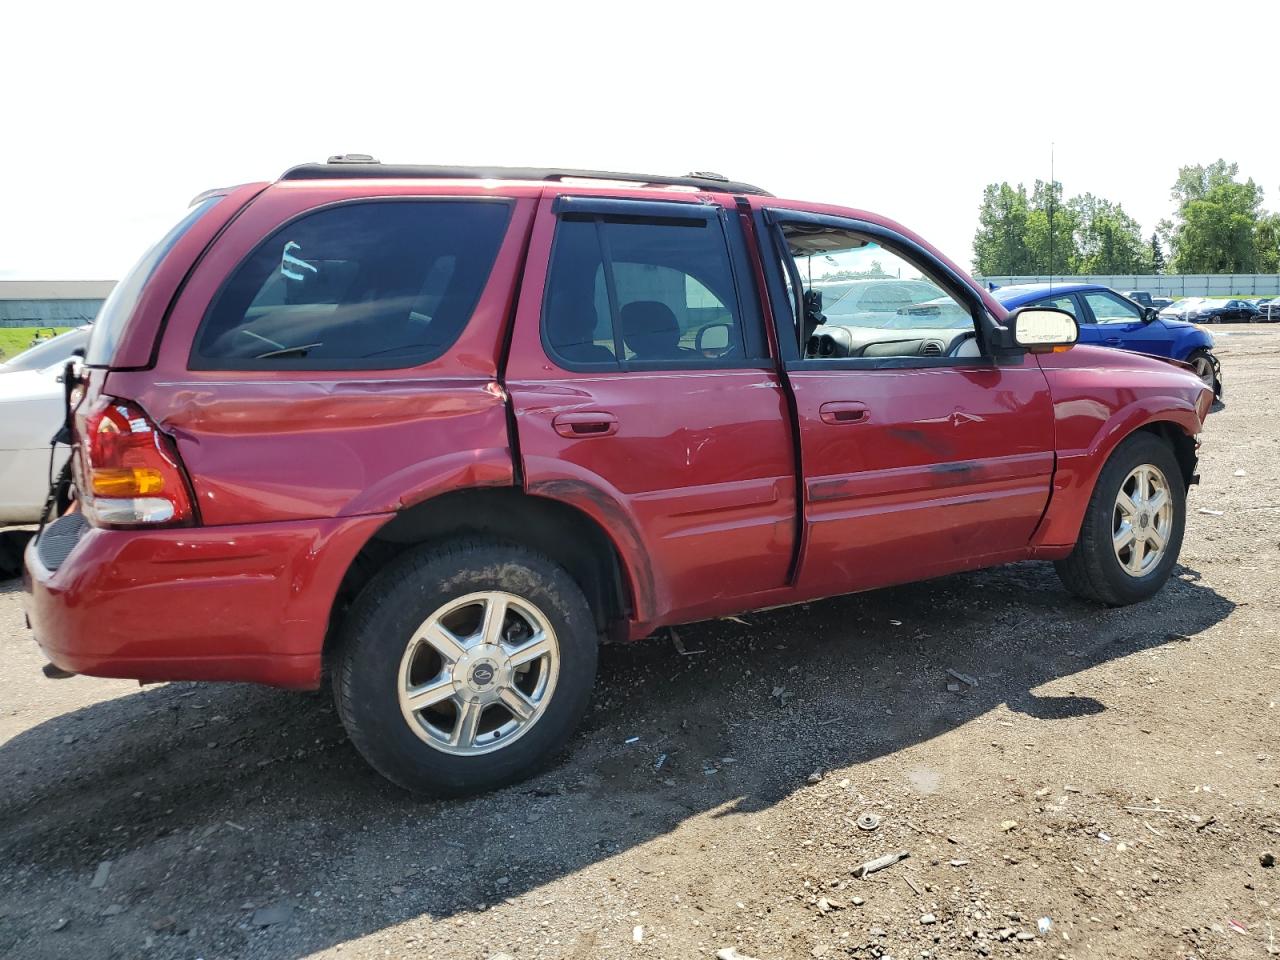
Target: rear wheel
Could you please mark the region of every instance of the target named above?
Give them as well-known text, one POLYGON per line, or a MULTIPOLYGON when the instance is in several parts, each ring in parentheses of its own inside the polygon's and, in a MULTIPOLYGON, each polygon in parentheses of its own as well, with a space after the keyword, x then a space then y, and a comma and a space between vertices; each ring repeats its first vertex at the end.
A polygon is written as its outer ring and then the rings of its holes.
POLYGON ((1099 477, 1085 515, 1077 543, 1071 555, 1055 564, 1060 577, 1071 593, 1117 607, 1150 598, 1163 587, 1177 561, 1185 527, 1185 490, 1179 465, 1169 445, 1150 433, 1138 433, 1125 440, 1112 454, 1099 477))
POLYGON ((356 748, 375 769, 394 782, 417 793, 455 795, 488 790, 530 775, 564 745, 586 709, 596 673, 597 643, 594 620, 580 588, 564 570, 545 557, 520 546, 490 541, 461 541, 449 545, 418 548, 397 559, 365 587, 344 624, 334 664, 334 689, 339 713, 356 748))

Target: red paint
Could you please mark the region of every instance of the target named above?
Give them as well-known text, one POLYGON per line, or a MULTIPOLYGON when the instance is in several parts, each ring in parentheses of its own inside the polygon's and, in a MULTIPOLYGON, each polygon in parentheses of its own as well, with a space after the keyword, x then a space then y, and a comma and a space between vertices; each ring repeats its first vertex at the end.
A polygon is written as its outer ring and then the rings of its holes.
POLYGON ((1172 422, 1188 435, 1197 435, 1213 400, 1212 393, 1182 365, 1134 353, 1081 345, 1067 352, 1041 355, 1037 358, 1046 375, 1053 396, 1058 463, 1050 505, 1033 541, 1040 557, 1065 554, 1074 543, 1097 477, 1111 451, 1134 430, 1155 422, 1172 422))
POLYGON ((319 682, 321 661, 317 654, 337 588, 353 557, 386 517, 374 515, 356 518, 153 531, 89 530, 59 570, 52 575, 42 567, 33 544, 26 555, 31 594, 26 608, 37 638, 52 661, 72 672, 149 681, 247 679, 285 687, 314 688, 319 682))
MULTIPOLYGON (((772 359, 752 368, 587 374, 562 370, 546 356, 538 327, 555 220, 551 201, 565 193, 720 204, 735 213, 735 197, 654 190, 508 183, 349 180, 292 182, 236 188, 190 231, 157 270, 121 340, 120 368, 92 372, 87 393, 131 399, 173 440, 193 486, 199 528, 89 532, 54 574, 29 551, 30 612, 37 639, 55 664, 75 672, 146 679, 241 679, 297 687, 316 686, 337 587, 358 551, 395 512, 454 490, 522 484, 527 495, 565 502, 597 522, 619 554, 633 613, 620 632, 636 638, 659 626, 1070 550, 1098 472, 1114 445, 1143 424, 1167 420, 1190 435, 1199 432, 1211 398, 1195 376, 1168 364, 1122 352, 1081 347, 1012 364, 895 369, 783 370, 768 299, 761 304, 772 359), (404 195, 505 196, 515 201, 509 230, 478 306, 457 343, 437 360, 404 370, 237 372, 188 370, 186 361, 196 328, 221 283, 262 237, 298 214, 341 200, 404 195)), ((751 207, 793 208, 873 221, 943 257, 911 232, 875 214, 752 196, 751 207)), ((997 321, 1007 314, 984 290, 978 292, 997 321)), ((739 215, 750 244, 759 243, 753 220, 739 215)), ((760 290, 765 276, 753 247, 752 274, 760 290)))
POLYGON ((973 558, 1025 546, 1047 503, 1053 466, 1053 414, 1046 379, 1031 357, 1017 367, 942 367, 922 369, 792 371, 791 378, 797 401, 805 467, 809 536, 798 585, 807 592, 833 593, 888 584, 965 568, 973 558), (821 413, 822 408, 854 403, 865 411, 859 420, 832 421, 821 413))

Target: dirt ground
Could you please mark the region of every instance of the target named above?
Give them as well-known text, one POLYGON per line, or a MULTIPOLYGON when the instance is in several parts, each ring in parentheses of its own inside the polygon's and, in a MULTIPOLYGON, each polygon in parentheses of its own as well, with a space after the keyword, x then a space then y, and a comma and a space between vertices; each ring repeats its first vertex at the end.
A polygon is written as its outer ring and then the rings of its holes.
POLYGON ((0 584, 0 956, 20 958, 476 958, 699 958, 731 946, 760 960, 824 957, 1254 958, 1280 954, 1280 867, 1264 867, 1267 852, 1280 856, 1280 449, 1280 328, 1217 329, 1228 397, 1207 425, 1180 568, 1157 599, 1127 609, 1107 610, 1070 598, 1047 563, 1018 565, 681 629, 685 656, 666 638, 603 652, 598 698, 586 724, 560 762, 534 781, 467 802, 416 801, 373 775, 348 745, 327 694, 302 695, 236 685, 173 684, 154 687, 88 678, 48 681, 23 622, 18 584, 0 584), (851 873, 860 862, 904 850, 909 858, 860 880, 851 873), (950 693, 948 668, 977 681, 950 693), (858 828, 864 813, 880 817, 876 830, 858 828))

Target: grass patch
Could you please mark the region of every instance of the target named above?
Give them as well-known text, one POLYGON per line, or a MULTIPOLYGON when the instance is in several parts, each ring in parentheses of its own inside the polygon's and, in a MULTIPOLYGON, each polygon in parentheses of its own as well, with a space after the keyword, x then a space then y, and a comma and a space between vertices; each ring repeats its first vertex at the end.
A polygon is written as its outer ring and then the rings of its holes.
POLYGON ((74 328, 70 327, 45 328, 27 327, 20 327, 14 328, 0 327, 0 360, 7 360, 27 349, 38 329, 47 337, 50 329, 60 333, 74 328))

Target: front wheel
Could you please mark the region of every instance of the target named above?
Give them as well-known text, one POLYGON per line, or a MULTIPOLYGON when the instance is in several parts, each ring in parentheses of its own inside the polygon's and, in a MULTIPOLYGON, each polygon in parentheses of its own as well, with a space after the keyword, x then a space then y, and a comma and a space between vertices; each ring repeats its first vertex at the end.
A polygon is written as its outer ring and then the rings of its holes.
POLYGON ((1177 561, 1184 533, 1186 501, 1181 470, 1169 444, 1151 433, 1138 433, 1123 441, 1104 466, 1089 502, 1076 546, 1067 558, 1056 563, 1056 569, 1065 586, 1075 595, 1114 606, 1126 605, 1150 598, 1163 587, 1177 561))
POLYGON ((1198 348, 1188 355, 1185 362, 1192 366, 1196 374, 1206 386, 1213 390, 1215 396, 1221 396, 1221 384, 1218 360, 1206 349, 1198 348))
POLYGON ((471 540, 420 547, 402 555, 374 578, 357 599, 341 631, 334 664, 334 688, 339 714, 355 747, 380 774, 415 793, 457 796, 492 789, 531 775, 565 744, 587 707, 596 673, 597 638, 593 616, 580 587, 562 568, 540 554, 515 544, 471 540))

